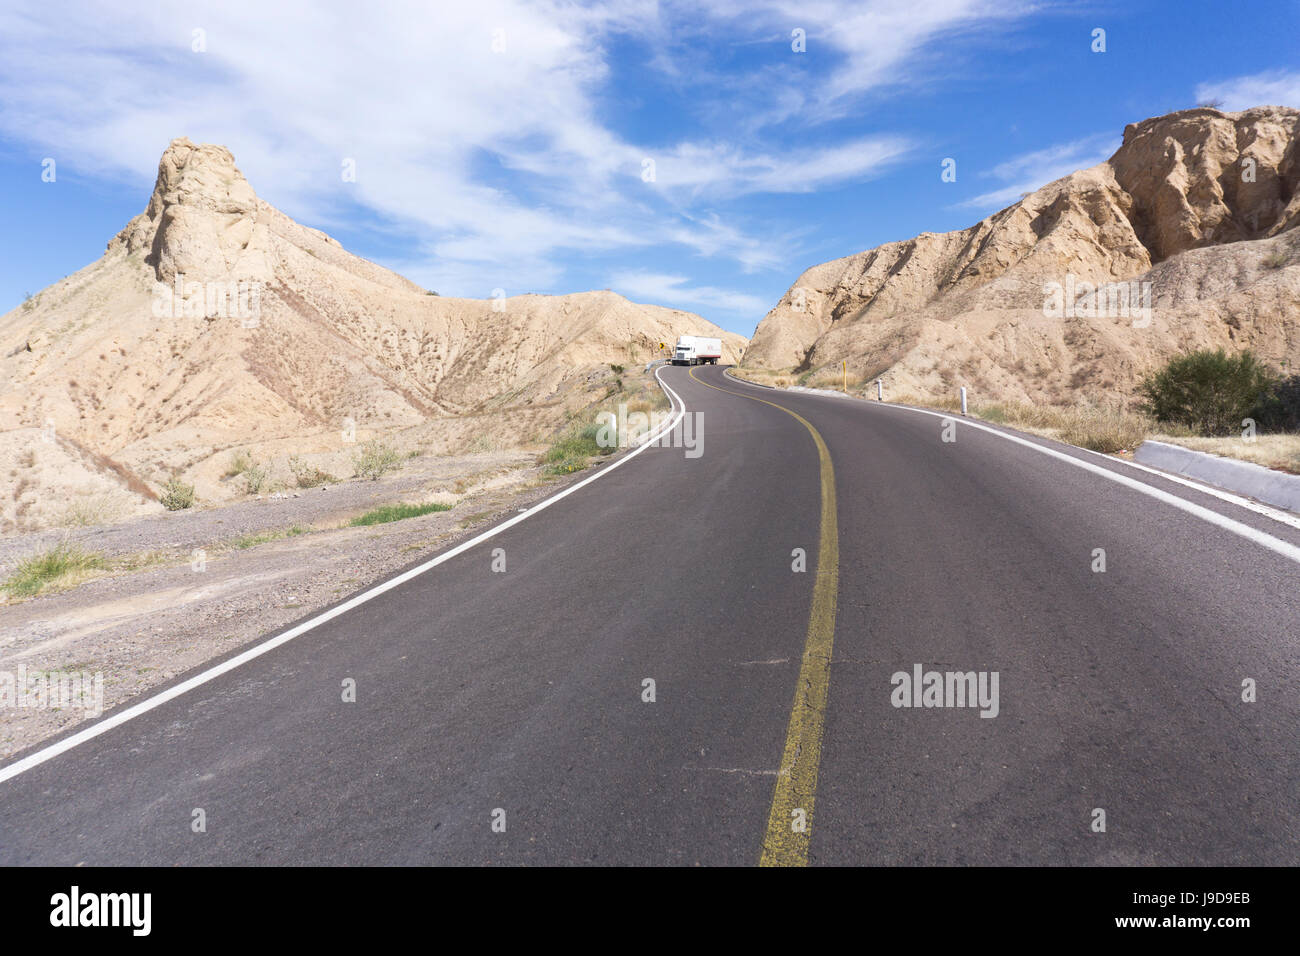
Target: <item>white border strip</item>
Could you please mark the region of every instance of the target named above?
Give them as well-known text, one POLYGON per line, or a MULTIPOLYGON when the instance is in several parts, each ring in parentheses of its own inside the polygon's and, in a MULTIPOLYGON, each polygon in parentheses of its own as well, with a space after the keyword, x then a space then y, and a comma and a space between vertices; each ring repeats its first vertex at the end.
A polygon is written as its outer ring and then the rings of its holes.
POLYGON ((1179 475, 1133 461, 1115 458, 1087 449, 1080 450, 1133 468, 1182 485, 1241 507, 1300 530, 1300 516, 1239 495, 1219 487, 1189 479, 1179 475))
POLYGON ((365 591, 337 606, 155 695, 121 710, 86 728, 7 766, 0 768, 0 783, 13 778, 210 681, 399 586, 506 530, 561 500, 631 460, 676 426, 685 415, 685 405, 681 397, 661 380, 656 370, 656 380, 677 406, 676 413, 669 421, 634 449, 597 472, 494 527, 422 564, 365 591))

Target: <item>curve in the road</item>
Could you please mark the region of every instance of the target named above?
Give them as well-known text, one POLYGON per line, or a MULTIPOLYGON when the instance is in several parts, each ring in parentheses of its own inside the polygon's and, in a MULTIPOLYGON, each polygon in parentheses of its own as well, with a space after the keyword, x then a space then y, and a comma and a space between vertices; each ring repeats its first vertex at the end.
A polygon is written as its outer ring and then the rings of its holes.
POLYGON ((760 864, 764 866, 807 866, 832 657, 838 592, 838 523, 834 468, 830 453, 820 432, 804 417, 781 405, 705 382, 697 377, 691 369, 690 378, 707 387, 772 406, 797 419, 812 435, 819 457, 821 508, 817 566, 809 624, 780 769, 776 780, 760 864))
POLYGON ((669 420, 649 434, 644 442, 597 472, 567 487, 524 512, 502 522, 421 564, 384 581, 289 629, 135 704, 112 713, 83 730, 64 737, 0 769, 0 783, 13 778, 225 674, 429 571, 544 510, 630 461, 678 426, 685 413, 685 403, 659 376, 660 368, 654 376, 674 404, 674 413, 669 420))

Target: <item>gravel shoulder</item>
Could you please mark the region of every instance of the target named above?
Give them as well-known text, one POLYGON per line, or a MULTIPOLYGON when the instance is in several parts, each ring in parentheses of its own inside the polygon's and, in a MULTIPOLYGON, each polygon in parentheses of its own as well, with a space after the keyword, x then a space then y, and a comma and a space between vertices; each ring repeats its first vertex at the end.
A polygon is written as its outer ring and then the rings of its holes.
MULTIPOLYGON (((111 568, 73 586, 0 606, 0 674, 67 672, 103 673, 103 710, 111 709, 205 662, 265 636, 479 530, 497 517, 529 506, 584 474, 549 479, 531 454, 517 451, 411 461, 398 473, 378 481, 354 481, 298 492, 296 496, 243 501, 232 505, 135 519, 108 527, 32 533, 0 540, 0 575, 7 575, 22 557, 44 551, 65 540, 103 555, 111 568), (382 504, 433 501, 454 505, 450 510, 368 527, 349 527, 348 520, 382 504), (306 531, 248 546, 247 536, 271 535, 296 526, 306 531)), ((0 759, 8 757, 91 716, 77 708, 0 706, 0 759)))

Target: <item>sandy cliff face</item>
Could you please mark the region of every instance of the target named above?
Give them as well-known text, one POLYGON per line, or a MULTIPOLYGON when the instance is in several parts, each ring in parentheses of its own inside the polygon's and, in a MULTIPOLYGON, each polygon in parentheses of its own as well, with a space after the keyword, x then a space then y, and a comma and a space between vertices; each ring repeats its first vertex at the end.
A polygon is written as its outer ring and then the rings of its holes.
POLYGON ((518 445, 598 394, 593 370, 648 361, 661 343, 685 332, 719 336, 731 361, 746 342, 691 313, 634 304, 611 292, 516 296, 498 302, 434 296, 398 275, 349 253, 323 232, 301 226, 256 196, 226 148, 179 139, 164 152, 149 206, 110 241, 103 257, 0 319, 0 444, 29 464, 5 472, 4 527, 10 530, 47 505, 56 472, 65 488, 79 468, 86 488, 107 482, 129 496, 132 509, 156 507, 138 489, 164 481, 174 470, 200 483, 199 494, 212 501, 225 493, 215 479, 233 447, 318 450, 336 441, 347 420, 363 436, 485 413, 499 420, 493 442, 518 445))
POLYGON ((846 360, 851 371, 870 380, 882 375, 895 390, 935 394, 966 384, 992 397, 1050 402, 1097 401, 1128 395, 1136 381, 1155 365, 1182 350, 1199 347, 1253 348, 1275 364, 1300 365, 1300 203, 1300 110, 1262 106, 1235 114, 1205 108, 1183 111, 1128 126, 1122 146, 1109 161, 1058 180, 965 230, 893 243, 808 269, 762 321, 744 358, 745 366, 807 370, 846 360), (1120 295, 1150 295, 1151 315, 1119 314, 1120 295))

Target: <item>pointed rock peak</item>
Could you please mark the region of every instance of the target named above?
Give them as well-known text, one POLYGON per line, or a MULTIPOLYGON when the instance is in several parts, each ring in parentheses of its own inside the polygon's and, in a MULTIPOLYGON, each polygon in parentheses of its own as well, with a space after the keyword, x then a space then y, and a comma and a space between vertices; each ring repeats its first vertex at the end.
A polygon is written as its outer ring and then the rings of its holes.
POLYGON ((226 147, 215 144, 195 144, 183 137, 172 141, 162 155, 152 200, 160 200, 165 203, 178 202, 210 201, 219 203, 230 199, 255 201, 256 197, 244 176, 236 167, 233 155, 226 147))
POLYGON ((177 273, 225 273, 233 267, 248 244, 257 218, 259 199, 235 163, 233 155, 226 147, 214 144, 195 144, 185 137, 174 139, 162 154, 153 193, 145 212, 133 219, 114 241, 124 243, 130 253, 142 252, 161 282, 170 282, 177 273))

